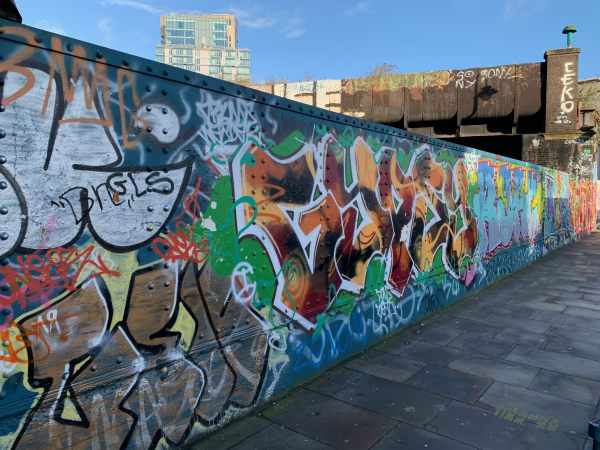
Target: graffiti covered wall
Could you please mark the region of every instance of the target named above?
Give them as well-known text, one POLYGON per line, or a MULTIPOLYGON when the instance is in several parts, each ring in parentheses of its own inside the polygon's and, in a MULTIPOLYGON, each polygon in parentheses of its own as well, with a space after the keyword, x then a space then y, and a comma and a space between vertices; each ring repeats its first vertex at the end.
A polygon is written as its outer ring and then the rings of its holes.
POLYGON ((0 448, 113 447, 148 448, 179 445, 197 438, 410 323, 486 285, 596 227, 595 184, 568 178, 566 174, 343 116, 15 24, 0 21, 0 96, 0 448))

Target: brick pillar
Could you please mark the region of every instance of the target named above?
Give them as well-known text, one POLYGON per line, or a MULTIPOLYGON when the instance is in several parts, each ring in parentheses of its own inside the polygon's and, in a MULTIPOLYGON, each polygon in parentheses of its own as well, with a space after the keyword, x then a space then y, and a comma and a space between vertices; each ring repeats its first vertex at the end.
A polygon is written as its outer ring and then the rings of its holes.
POLYGON ((575 47, 555 50, 549 50, 545 53, 546 67, 546 100, 545 133, 554 134, 573 133, 577 131, 578 98, 578 59, 580 50, 575 47))

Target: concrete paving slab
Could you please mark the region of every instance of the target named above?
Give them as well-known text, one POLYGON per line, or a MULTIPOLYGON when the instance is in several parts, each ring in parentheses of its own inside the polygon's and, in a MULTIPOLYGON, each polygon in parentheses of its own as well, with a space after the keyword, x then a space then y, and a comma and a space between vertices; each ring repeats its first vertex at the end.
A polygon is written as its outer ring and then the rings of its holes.
POLYGON ((471 354, 466 354, 451 361, 447 366, 452 369, 518 386, 526 387, 530 385, 538 374, 539 369, 529 366, 508 362, 504 360, 492 358, 471 354))
POLYGON ((419 339, 425 341, 434 343, 442 345, 446 344, 461 334, 462 334, 462 331, 455 328, 440 325, 436 327, 430 327, 423 330, 419 336, 419 339))
POLYGON ((387 434, 398 422, 385 416, 371 412, 330 397, 324 396, 308 390, 300 389, 288 398, 278 402, 273 406, 265 410, 263 414, 266 418, 299 433, 336 448, 361 449, 368 449, 387 434))
POLYGON ((460 356, 464 352, 461 350, 426 342, 418 342, 403 351, 402 355, 408 358, 431 364, 435 364, 444 366, 450 361, 460 356))
POLYGON ((505 359, 550 370, 561 373, 578 376, 595 380, 600 380, 600 362, 553 352, 536 349, 531 347, 521 346, 517 346, 505 359))
POLYGON ((417 449, 434 450, 475 450, 476 448, 428 431, 423 429, 406 424, 400 424, 394 429, 372 448, 372 450, 413 450, 417 449))
POLYGON ((552 338, 550 334, 537 333, 520 329, 516 329, 511 327, 506 327, 492 338, 496 340, 539 348, 545 348, 552 338))
POLYGON ((574 316, 569 316, 565 315, 565 319, 562 325, 570 326, 578 328, 584 328, 586 329, 600 331, 600 320, 590 318, 586 317, 574 316))
POLYGON ((600 324, 600 310, 592 310, 588 308, 584 308, 569 306, 564 312, 564 314, 592 319, 598 321, 600 324))
POLYGON ((353 359, 344 366, 344 367, 399 383, 404 381, 416 373, 423 368, 426 364, 384 352, 374 351, 370 351, 357 358, 353 359))
POLYGON ((365 375, 364 373, 352 370, 339 366, 338 366, 322 375, 316 380, 307 385, 306 388, 325 395, 331 395, 356 381, 365 375))
POLYGON ((567 307, 566 305, 556 304, 556 297, 549 297, 542 301, 525 301, 524 305, 532 309, 539 311, 560 312, 564 311, 567 307))
POLYGON ((551 326, 551 324, 544 322, 528 319, 521 319, 508 316, 504 314, 497 314, 490 317, 486 322, 490 324, 502 327, 508 327, 516 329, 528 331, 528 332, 543 333, 551 326))
POLYGON ((549 334, 565 337, 571 339, 580 341, 585 342, 595 343, 600 345, 600 334, 596 331, 588 329, 582 328, 576 328, 572 326, 566 325, 551 325, 546 332, 549 334))
POLYGON ((500 331, 502 327, 500 326, 495 326, 485 323, 468 319, 452 317, 442 324, 444 327, 453 329, 461 332, 466 332, 484 337, 492 337, 500 331))
POLYGON ((529 388, 542 393, 586 404, 595 407, 598 402, 600 394, 600 382, 587 379, 550 371, 542 369, 529 388))
POLYGON ((280 425, 272 424, 232 448, 232 450, 277 450, 293 448, 311 450, 331 450, 334 448, 302 435, 286 428, 280 425))
POLYGON ((540 310, 532 317, 532 319, 557 324, 563 324, 566 318, 565 315, 560 312, 552 311, 540 310))
POLYGON ((556 428, 565 432, 578 435, 584 438, 587 434, 588 422, 592 418, 595 407, 559 398, 538 392, 499 382, 495 382, 480 399, 480 404, 488 405, 495 409, 504 408, 508 410, 516 409, 535 422, 533 418, 545 417, 549 421, 554 421, 556 428))
POLYGON ((541 429, 533 424, 525 422, 521 424, 506 420, 496 415, 491 411, 458 402, 452 402, 446 410, 441 412, 432 422, 433 430, 440 434, 476 447, 488 450, 530 450, 534 449, 547 450, 579 450, 583 444, 583 440, 575 436, 570 436, 558 431, 549 431, 541 429))
POLYGON ((472 352, 491 357, 502 358, 508 355, 516 345, 515 343, 498 341, 497 340, 484 338, 474 335, 468 333, 464 333, 447 344, 452 347, 470 351, 472 352))
POLYGON ((447 398, 400 384, 394 383, 381 378, 366 375, 355 383, 334 395, 335 398, 398 420, 415 425, 422 425, 428 422, 447 406, 449 402, 447 398))
MULTIPOLYGON (((589 301, 589 299, 576 300, 570 299, 564 297, 557 300, 557 304, 558 303, 568 306, 578 307, 585 308, 593 310, 600 310, 600 301, 596 302, 597 301, 589 301)), ((584 294, 584 298, 585 296, 587 294, 584 294)))
POLYGON ((591 360, 600 361, 600 345, 594 343, 578 341, 569 339, 559 336, 555 336, 546 347, 545 350, 591 360))
POLYGON ((492 380, 472 375, 442 367, 432 365, 428 365, 407 380, 405 384, 453 399, 469 403, 474 403, 492 382, 492 380))

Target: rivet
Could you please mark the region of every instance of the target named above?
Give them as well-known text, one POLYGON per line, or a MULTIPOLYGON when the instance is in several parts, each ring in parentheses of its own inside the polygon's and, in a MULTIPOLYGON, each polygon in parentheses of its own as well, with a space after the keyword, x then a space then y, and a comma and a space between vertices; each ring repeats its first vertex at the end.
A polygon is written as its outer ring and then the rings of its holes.
POLYGON ((150 204, 147 208, 147 209, 149 212, 153 212, 154 210, 154 209, 150 204))
POLYGON ((7 158, 3 155, 0 155, 0 164, 5 164, 7 162, 7 158))
POLYGON ((2 341, 2 345, 5 347, 8 347, 9 344, 8 341, 2 341))
POLYGON ((168 186, 164 186, 163 188, 163 192, 166 193, 170 192, 169 191, 169 187, 168 186))
POLYGON ((154 225, 152 224, 148 224, 147 227, 147 231, 153 231, 154 227, 154 225))
POLYGON ((117 364, 121 364, 123 362, 123 358, 122 356, 118 356, 116 360, 117 364))
POLYGON ((164 69, 162 73, 163 75, 164 76, 168 76, 168 72, 165 70, 164 69))
POLYGON ((9 234, 5 231, 0 233, 0 240, 7 240, 9 238, 9 234))
POLYGON ((221 85, 220 90, 224 92, 225 91, 225 87, 223 85, 222 87, 221 85))
POLYGON ((162 133, 166 135, 167 133, 168 135, 168 129, 164 128, 162 129, 162 133))
POLYGON ((150 105, 147 105, 146 107, 146 111, 149 112, 151 112, 152 108, 150 105))
POLYGON ((9 376, 8 372, 3 372, 2 375, 3 378, 8 378, 9 376))
POLYGON ((164 89, 161 91, 162 95, 167 95, 167 91, 164 89))
POLYGON ((167 148, 163 148, 162 152, 165 154, 169 153, 168 152, 168 149, 167 148))
POLYGON ((0 112, 4 112, 6 108, 5 107, 3 104, 0 104, 0 112))
POLYGON ((190 76, 187 74, 185 74, 184 77, 185 80, 188 81, 190 80, 190 76))
POLYGON ((129 62, 127 60, 123 60, 122 62, 123 66, 127 67, 129 66, 129 62))
POLYGON ((202 83, 203 86, 207 86, 207 82, 203 80, 202 83))
POLYGON ((2 258, 4 259, 0 260, 0 264, 4 266, 8 265, 9 264, 9 260, 6 258, 2 258))
POLYGON ((164 310, 167 311, 169 310, 169 306, 164 306, 164 310))
POLYGON ((153 290, 155 286, 153 286, 155 285, 151 283, 148 285, 148 289, 151 290, 153 290))
POLYGON ((162 108, 162 113, 165 114, 169 113, 168 112, 167 108, 162 107, 164 108, 162 108))
POLYGON ((148 93, 149 92, 151 91, 151 87, 150 86, 146 86, 145 89, 148 93))
POLYGON ((3 308, 2 310, 2 314, 6 316, 10 315, 11 313, 11 309, 7 308, 3 308))
POLYGON ((164 282, 164 286, 167 287, 171 286, 170 285, 170 283, 171 282, 168 281, 164 282))
POLYGON ((152 127, 147 127, 146 130, 149 134, 150 133, 152 132, 152 127))
POLYGON ((93 373, 94 372, 97 370, 97 366, 95 364, 91 366, 90 369, 93 373))
POLYGON ((40 43, 42 43, 42 38, 39 36, 37 34, 34 38, 35 42, 40 43))
POLYGON ((2 206, 1 208, 0 206, 0 214, 5 215, 8 213, 8 208, 6 206, 2 206))
POLYGON ((147 71, 150 72, 152 72, 152 67, 148 65, 147 67, 147 71))
POLYGON ((0 189, 4 190, 5 189, 6 189, 8 185, 7 184, 5 181, 1 181, 0 184, 0 189))
POLYGON ((100 52, 96 52, 96 58, 101 59, 103 58, 103 56, 100 52))
POLYGON ((73 45, 70 43, 69 42, 66 46, 67 51, 71 52, 72 50, 73 52, 73 45))

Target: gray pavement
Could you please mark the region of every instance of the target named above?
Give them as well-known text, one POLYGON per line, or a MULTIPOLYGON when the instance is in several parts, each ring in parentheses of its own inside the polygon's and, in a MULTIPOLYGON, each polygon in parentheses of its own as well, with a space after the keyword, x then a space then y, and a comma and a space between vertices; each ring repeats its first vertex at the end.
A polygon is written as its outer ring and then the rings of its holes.
POLYGON ((579 449, 592 450, 591 442, 586 437, 588 420, 600 415, 598 400, 600 396, 600 232, 557 250, 543 259, 414 327, 400 333, 333 369, 251 416, 245 418, 206 438, 194 449, 397 449, 458 450, 475 449, 579 449))

